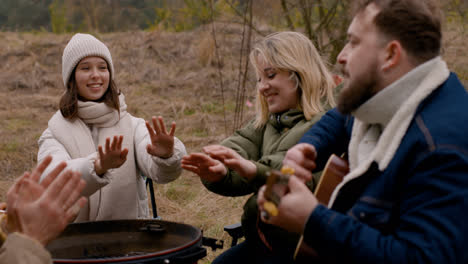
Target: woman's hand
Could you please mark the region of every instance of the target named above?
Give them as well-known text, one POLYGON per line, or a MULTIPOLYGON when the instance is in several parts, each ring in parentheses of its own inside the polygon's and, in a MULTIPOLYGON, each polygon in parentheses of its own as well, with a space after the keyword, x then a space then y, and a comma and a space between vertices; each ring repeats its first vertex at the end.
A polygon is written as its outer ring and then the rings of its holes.
POLYGON ((187 155, 182 158, 181 165, 183 169, 190 171, 198 175, 200 178, 209 182, 214 182, 219 181, 223 179, 227 173, 227 168, 220 161, 216 160, 205 154, 201 153, 192 153, 194 154, 187 155))
POLYGON ((227 147, 219 145, 211 145, 203 148, 203 151, 207 154, 212 158, 221 161, 226 167, 235 171, 242 177, 249 179, 249 180, 255 177, 257 170, 256 165, 251 161, 245 159, 241 156, 235 151, 227 147))
POLYGON ((146 126, 148 130, 151 140, 151 144, 147 144, 147 151, 150 155, 157 156, 161 158, 168 158, 173 155, 174 147, 174 135, 176 126, 176 122, 172 122, 171 129, 169 133, 167 133, 163 119, 160 115, 157 119, 154 115, 152 118, 153 127, 146 121, 146 126))
POLYGON ((81 175, 77 172, 65 171, 66 163, 62 162, 45 177, 43 181, 39 183, 40 176, 53 159, 49 156, 31 173, 26 172, 9 190, 7 194, 7 203, 8 213, 7 228, 9 232, 20 232, 40 242, 44 245, 61 233, 68 223, 74 219, 87 200, 85 197, 81 197, 81 193, 85 185, 85 181, 81 179, 81 175))
POLYGON ((103 151, 102 146, 98 146, 99 158, 95 162, 95 168, 96 174, 100 176, 106 173, 110 169, 115 168, 119 168, 126 160, 128 152, 126 148, 122 149, 123 135, 119 136, 114 136, 111 144, 110 138, 106 138, 105 151, 103 151))

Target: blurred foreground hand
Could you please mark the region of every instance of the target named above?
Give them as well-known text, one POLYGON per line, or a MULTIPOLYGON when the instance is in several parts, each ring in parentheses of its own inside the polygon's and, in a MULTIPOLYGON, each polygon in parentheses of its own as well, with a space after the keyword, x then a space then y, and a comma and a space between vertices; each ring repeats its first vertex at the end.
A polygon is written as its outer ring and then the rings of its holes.
POLYGON ((18 232, 23 234, 38 241, 45 246, 50 241, 60 234, 66 226, 69 223, 75 218, 79 211, 85 204, 87 199, 80 195, 85 185, 79 173, 70 171, 64 171, 66 164, 65 162, 60 163, 50 174, 46 176, 42 182, 39 181, 41 175, 53 159, 49 156, 40 163, 31 173, 25 172, 7 192, 7 219, 5 227, 7 233, 18 232))

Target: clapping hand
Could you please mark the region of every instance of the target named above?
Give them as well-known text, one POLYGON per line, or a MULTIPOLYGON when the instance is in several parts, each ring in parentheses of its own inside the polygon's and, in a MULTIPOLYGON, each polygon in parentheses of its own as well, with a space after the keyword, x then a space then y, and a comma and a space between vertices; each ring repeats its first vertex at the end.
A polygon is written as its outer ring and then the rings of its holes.
POLYGON ((79 173, 70 171, 63 171, 66 166, 66 162, 61 163, 39 183, 40 176, 53 159, 49 156, 31 173, 26 172, 9 190, 7 194, 7 230, 10 232, 20 232, 30 237, 35 239, 45 245, 62 231, 66 226, 70 222, 75 218, 79 211, 85 204, 87 200, 85 197, 80 197, 85 184, 79 173))
POLYGON ((146 126, 148 130, 151 140, 151 144, 147 144, 147 151, 150 155, 157 156, 161 158, 168 158, 173 155, 174 143, 174 135, 176 126, 176 122, 172 122, 171 129, 168 134, 163 119, 161 116, 155 117, 153 115, 152 120, 153 127, 146 121, 146 126))
POLYGON ((95 170, 97 175, 102 175, 110 169, 115 168, 119 168, 126 160, 128 152, 126 148, 122 149, 123 135, 119 136, 114 136, 111 144, 110 139, 106 137, 105 152, 100 144, 98 147, 99 157, 95 162, 95 170))
POLYGON ((233 149, 220 145, 211 145, 203 148, 203 151, 207 154, 212 158, 221 161, 226 167, 235 171, 242 177, 249 179, 255 177, 257 170, 256 165, 252 161, 245 159, 235 151, 233 149))
POLYGON ((181 165, 183 169, 190 171, 198 175, 200 178, 209 182, 214 182, 219 181, 224 178, 227 173, 227 169, 222 162, 214 159, 207 155, 203 153, 192 153, 194 154, 187 155, 182 158, 181 165))

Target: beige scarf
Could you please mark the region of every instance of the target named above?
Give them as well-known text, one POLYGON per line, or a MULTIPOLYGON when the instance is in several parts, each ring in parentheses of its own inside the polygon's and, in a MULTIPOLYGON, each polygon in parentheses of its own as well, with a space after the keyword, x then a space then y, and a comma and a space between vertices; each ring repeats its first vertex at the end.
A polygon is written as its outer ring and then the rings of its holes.
POLYGON ((131 116, 126 111, 127 108, 123 94, 119 95, 120 107, 120 114, 114 109, 109 107, 103 103, 89 102, 78 101, 78 118, 71 121, 64 118, 59 110, 49 121, 49 128, 55 137, 65 148, 71 157, 73 159, 85 157, 97 151, 97 147, 94 143, 91 131, 97 130, 98 145, 105 146, 105 141, 107 137, 111 138, 115 135, 124 135, 123 147, 128 149, 127 161, 118 169, 113 169, 108 171, 106 176, 111 179, 110 183, 89 197, 88 204, 80 212, 75 222, 99 220, 124 219, 131 215, 137 216, 137 193, 135 175, 136 177, 136 166, 134 156, 133 132, 131 116))

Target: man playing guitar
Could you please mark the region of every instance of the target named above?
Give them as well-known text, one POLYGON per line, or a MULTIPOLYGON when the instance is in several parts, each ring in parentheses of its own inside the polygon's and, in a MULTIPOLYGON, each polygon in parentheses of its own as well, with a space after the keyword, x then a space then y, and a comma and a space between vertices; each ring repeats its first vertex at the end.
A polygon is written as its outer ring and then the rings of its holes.
MULTIPOLYGON (((304 135, 302 142, 288 151, 283 163, 295 169, 295 176, 290 177, 287 192, 278 203, 278 215, 261 219, 266 222, 302 234, 304 243, 313 248, 322 263, 468 263, 468 226, 466 218, 468 209, 468 131, 467 92, 454 73, 450 72, 440 56, 441 40, 441 24, 438 10, 430 0, 366 0, 359 3, 355 16, 348 30, 348 41, 338 57, 338 62, 343 66, 344 86, 340 94, 338 108, 330 111, 304 135), (330 154, 348 152, 350 171, 334 191, 327 205, 321 204, 300 180, 310 177, 312 171, 322 169, 330 154)), ((266 201, 262 190, 257 201, 261 210, 266 201)))

